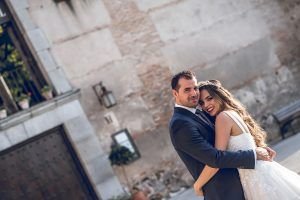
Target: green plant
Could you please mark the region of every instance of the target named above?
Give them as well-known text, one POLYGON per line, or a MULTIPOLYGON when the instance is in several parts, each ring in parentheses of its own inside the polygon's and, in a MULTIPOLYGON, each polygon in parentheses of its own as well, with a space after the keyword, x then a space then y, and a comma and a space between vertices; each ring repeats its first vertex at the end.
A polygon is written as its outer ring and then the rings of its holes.
POLYGON ((120 166, 129 164, 134 158, 134 155, 127 147, 119 145, 112 145, 111 147, 111 151, 109 157, 109 159, 112 165, 116 165, 120 166))
POLYGON ((43 88, 41 90, 42 93, 52 91, 52 87, 51 87, 47 85, 43 86, 43 88))
POLYGON ((27 99, 29 100, 31 95, 31 93, 26 93, 28 94, 21 93, 20 95, 16 97, 16 101, 19 102, 24 100, 27 99))
POLYGON ((111 146, 111 153, 110 151, 109 159, 111 163, 111 165, 116 165, 121 167, 125 178, 126 184, 129 190, 131 188, 130 186, 128 177, 125 170, 125 165, 127 165, 133 161, 135 157, 134 156, 134 155, 127 147, 116 144, 115 144, 111 146))
POLYGON ((12 96, 16 99, 17 98, 19 93, 20 93, 20 88, 14 87, 16 88, 11 88, 10 91, 12 96))

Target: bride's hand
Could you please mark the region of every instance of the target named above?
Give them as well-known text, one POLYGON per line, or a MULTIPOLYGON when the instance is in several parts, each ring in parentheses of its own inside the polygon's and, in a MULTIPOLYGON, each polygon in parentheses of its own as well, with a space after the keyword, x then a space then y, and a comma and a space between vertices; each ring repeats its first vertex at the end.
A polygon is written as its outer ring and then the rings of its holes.
POLYGON ((271 157, 270 157, 268 152, 265 148, 261 147, 256 147, 255 152, 256 150, 257 160, 271 161, 271 157))
POLYGON ((199 189, 196 193, 197 196, 204 196, 203 191, 202 189, 199 189))
POLYGON ((196 182, 198 181, 196 181, 193 186, 194 188, 194 190, 197 196, 204 196, 203 192, 202 187, 201 185, 196 182))
POLYGON ((269 147, 264 147, 268 152, 271 159, 272 161, 274 159, 276 155, 276 151, 275 151, 269 147))

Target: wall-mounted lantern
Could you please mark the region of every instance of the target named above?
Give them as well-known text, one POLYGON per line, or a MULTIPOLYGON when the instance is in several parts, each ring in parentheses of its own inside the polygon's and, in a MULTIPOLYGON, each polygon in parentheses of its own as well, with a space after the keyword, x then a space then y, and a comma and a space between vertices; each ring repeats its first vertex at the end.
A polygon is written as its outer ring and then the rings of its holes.
POLYGON ((112 92, 112 91, 107 90, 105 86, 103 86, 102 82, 99 83, 93 86, 94 91, 101 105, 103 105, 107 108, 109 108, 113 106, 117 103, 115 98, 112 92))

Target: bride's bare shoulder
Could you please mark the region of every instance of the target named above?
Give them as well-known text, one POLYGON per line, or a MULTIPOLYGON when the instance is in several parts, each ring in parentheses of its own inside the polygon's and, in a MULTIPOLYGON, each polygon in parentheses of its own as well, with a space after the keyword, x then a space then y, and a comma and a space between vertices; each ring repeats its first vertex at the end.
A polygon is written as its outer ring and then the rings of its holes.
POLYGON ((216 117, 216 123, 218 122, 223 124, 224 123, 230 123, 231 125, 232 121, 232 120, 228 113, 229 112, 231 111, 223 111, 219 113, 216 117))

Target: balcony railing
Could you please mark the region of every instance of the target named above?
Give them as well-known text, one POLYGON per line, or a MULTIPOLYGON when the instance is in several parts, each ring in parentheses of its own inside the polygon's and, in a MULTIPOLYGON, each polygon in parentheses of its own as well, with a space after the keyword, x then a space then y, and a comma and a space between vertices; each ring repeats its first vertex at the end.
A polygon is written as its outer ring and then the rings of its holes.
POLYGON ((13 113, 19 110, 20 109, 21 109, 19 104, 18 106, 18 101, 19 101, 26 96, 27 96, 31 106, 32 106, 44 100, 42 96, 40 91, 33 80, 33 79, 26 70, 21 67, 17 67, 19 68, 12 68, 5 71, 0 72, 0 86, 1 90, 0 95, 1 95, 0 104, 2 103, 3 106, 7 107, 7 111, 9 111, 9 113, 13 113))

